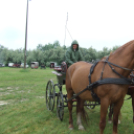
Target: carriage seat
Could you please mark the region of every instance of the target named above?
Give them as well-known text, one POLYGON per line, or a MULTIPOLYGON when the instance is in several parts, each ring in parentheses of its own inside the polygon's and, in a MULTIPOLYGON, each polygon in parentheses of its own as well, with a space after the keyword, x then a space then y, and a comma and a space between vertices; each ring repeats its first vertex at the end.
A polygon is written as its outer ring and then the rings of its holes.
POLYGON ((66 74, 67 69, 67 65, 66 62, 62 62, 61 65, 62 66, 58 66, 53 69, 56 70, 51 72, 55 74, 58 76, 62 76, 62 74, 66 74))
POLYGON ((67 65, 66 62, 62 62, 61 65, 62 66, 58 66, 53 69, 56 70, 51 72, 55 74, 56 74, 58 82, 58 84, 63 85, 65 84, 66 74, 67 69, 67 65))

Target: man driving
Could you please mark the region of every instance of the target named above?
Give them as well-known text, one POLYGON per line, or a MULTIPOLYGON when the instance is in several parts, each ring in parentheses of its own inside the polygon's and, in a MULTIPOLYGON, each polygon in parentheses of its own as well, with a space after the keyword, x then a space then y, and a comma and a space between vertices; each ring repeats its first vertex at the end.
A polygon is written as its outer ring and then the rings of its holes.
POLYGON ((66 64, 67 62, 68 67, 74 63, 79 61, 83 61, 84 59, 82 55, 80 50, 79 49, 79 42, 78 44, 77 40, 74 40, 71 44, 71 45, 67 50, 65 55, 66 59, 66 64))

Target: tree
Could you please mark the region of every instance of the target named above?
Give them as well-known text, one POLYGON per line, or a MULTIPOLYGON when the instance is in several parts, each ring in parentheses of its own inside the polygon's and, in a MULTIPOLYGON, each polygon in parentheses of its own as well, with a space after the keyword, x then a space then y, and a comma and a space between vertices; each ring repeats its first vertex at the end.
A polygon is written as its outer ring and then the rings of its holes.
MULTIPOLYGON (((44 64, 49 65, 51 61, 56 62, 60 65, 64 60, 65 62, 65 53, 67 48, 66 46, 62 46, 61 48, 59 41, 55 41, 54 43, 49 43, 44 45, 40 44, 38 44, 36 49, 34 50, 28 50, 26 54, 27 58, 27 64, 29 64, 34 61, 40 62, 38 63, 40 64, 44 64)), ((24 48, 22 51, 22 48, 15 50, 10 50, 1 45, 0 46, 0 62, 7 64, 10 62, 21 63, 25 61, 23 61, 24 57, 24 48)), ((100 59, 104 57, 104 56, 108 56, 110 53, 111 52, 115 51, 119 46, 115 46, 111 49, 106 48, 108 47, 104 47, 102 51, 98 51, 91 47, 87 49, 85 48, 80 48, 80 52, 81 51, 85 61, 90 62, 92 62, 94 60, 100 59)))
POLYGON ((53 44, 53 48, 57 48, 61 46, 60 45, 59 41, 55 41, 53 44))
POLYGON ((38 44, 37 49, 38 50, 39 50, 43 51, 43 47, 42 44, 38 44))
POLYGON ((114 51, 120 47, 118 46, 114 46, 111 51, 113 52, 114 51))

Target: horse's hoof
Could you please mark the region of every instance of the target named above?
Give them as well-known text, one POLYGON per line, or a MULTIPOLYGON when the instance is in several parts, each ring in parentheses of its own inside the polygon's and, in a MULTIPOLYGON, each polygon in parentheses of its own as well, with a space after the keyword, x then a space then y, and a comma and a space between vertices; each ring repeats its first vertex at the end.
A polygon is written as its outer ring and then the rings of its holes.
POLYGON ((69 125, 69 130, 73 130, 73 125, 69 125))
POLYGON ((81 130, 85 130, 83 126, 79 126, 78 129, 81 130))
POLYGON ((122 121, 118 120, 118 124, 121 124, 121 122, 122 121))
POLYGON ((73 128, 69 128, 69 130, 73 130, 73 128))
POLYGON ((110 120, 107 121, 109 122, 107 123, 112 124, 112 121, 110 120))

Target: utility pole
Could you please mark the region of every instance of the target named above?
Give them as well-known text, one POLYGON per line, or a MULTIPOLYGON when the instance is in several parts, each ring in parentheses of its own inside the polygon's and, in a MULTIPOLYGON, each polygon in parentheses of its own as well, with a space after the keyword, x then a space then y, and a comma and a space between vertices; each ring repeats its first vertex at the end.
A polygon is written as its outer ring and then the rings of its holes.
POLYGON ((24 69, 26 69, 26 58, 27 44, 27 33, 28 19, 28 10, 29 0, 27 0, 26 14, 26 21, 25 34, 25 45, 24 58, 24 69))

